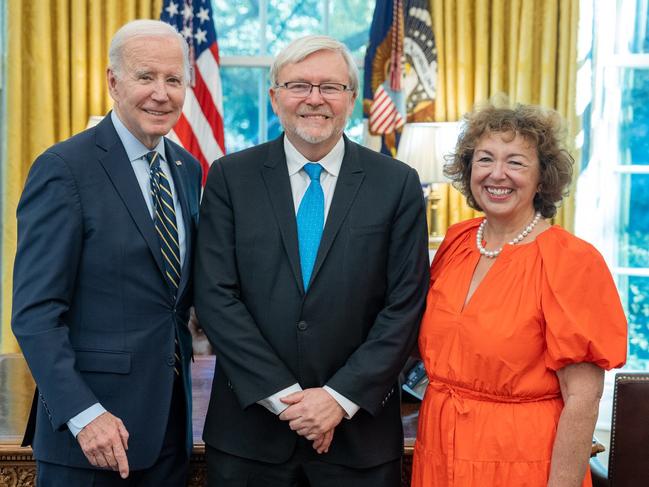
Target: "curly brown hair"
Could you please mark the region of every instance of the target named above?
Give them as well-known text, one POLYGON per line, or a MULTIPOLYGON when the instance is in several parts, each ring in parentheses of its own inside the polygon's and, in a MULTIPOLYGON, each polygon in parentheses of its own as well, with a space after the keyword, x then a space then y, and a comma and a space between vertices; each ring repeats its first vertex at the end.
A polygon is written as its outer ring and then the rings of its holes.
POLYGON ((454 153, 449 155, 444 170, 445 175, 451 179, 453 186, 466 197, 468 205, 477 210, 482 211, 471 192, 470 187, 473 154, 477 144, 484 135, 490 133, 512 134, 512 138, 519 134, 536 147, 540 166, 540 174, 539 189, 534 198, 534 207, 545 219, 556 215, 558 205, 567 194, 572 177, 574 160, 565 147, 565 131, 561 117, 556 111, 532 105, 516 104, 513 108, 497 106, 492 100, 485 104, 475 107, 473 111, 465 115, 463 128, 458 140, 454 153))

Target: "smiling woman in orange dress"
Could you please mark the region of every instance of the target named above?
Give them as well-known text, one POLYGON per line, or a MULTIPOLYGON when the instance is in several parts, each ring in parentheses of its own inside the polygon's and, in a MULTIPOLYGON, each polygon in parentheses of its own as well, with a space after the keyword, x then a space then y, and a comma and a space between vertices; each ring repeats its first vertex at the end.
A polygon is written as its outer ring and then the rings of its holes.
POLYGON ((559 114, 533 106, 498 107, 490 103, 468 114, 454 156, 446 171, 472 207, 485 212, 485 218, 473 219, 451 227, 431 266, 431 285, 418 343, 430 382, 421 408, 414 459, 412 486, 590 487, 588 461, 603 383, 604 370, 621 366, 626 359, 626 321, 612 277, 601 255, 593 246, 545 220, 553 216, 571 181, 573 160, 562 144, 559 114))

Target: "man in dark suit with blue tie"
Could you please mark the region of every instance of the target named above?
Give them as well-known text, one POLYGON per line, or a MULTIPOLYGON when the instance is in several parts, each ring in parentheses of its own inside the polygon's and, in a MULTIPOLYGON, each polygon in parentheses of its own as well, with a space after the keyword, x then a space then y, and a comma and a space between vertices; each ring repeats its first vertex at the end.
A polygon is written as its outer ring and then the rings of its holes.
POLYGON ((159 21, 134 21, 120 28, 111 41, 107 79, 115 109, 96 126, 46 150, 32 165, 17 211, 18 245, 15 263, 12 326, 38 387, 24 443, 33 445, 39 486, 185 486, 192 443, 190 361, 192 346, 187 324, 192 300, 191 267, 200 193, 201 170, 197 161, 182 148, 165 138, 180 116, 190 72, 187 42, 172 27, 159 21))
POLYGON ((309 485, 313 487, 384 487, 400 485, 400 461, 403 445, 397 377, 415 341, 428 287, 428 258, 423 196, 417 173, 405 164, 357 145, 342 134, 358 92, 358 72, 350 53, 342 44, 326 36, 310 36, 294 41, 278 55, 271 69, 271 102, 285 132, 279 139, 217 160, 210 170, 202 204, 195 262, 195 299, 198 318, 218 356, 204 432, 210 487, 282 487, 309 485))

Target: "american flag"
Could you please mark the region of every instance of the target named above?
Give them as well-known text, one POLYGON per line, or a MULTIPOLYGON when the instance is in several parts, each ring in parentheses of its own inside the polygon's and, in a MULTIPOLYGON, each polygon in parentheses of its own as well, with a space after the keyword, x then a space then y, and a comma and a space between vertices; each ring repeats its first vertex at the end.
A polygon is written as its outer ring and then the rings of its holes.
POLYGON ((225 154, 221 81, 219 71, 220 60, 212 8, 210 0, 165 0, 163 4, 160 19, 174 26, 186 39, 190 48, 190 58, 193 68, 193 74, 180 118, 169 137, 179 143, 199 160, 203 169, 203 184, 206 178, 210 163, 225 154))
POLYGON ((377 0, 370 32, 370 41, 366 52, 364 78, 364 114, 368 120, 364 143, 369 146, 387 154, 396 155, 401 131, 406 122, 423 122, 435 120, 434 115, 437 78, 437 56, 432 28, 430 0, 377 0))
POLYGON ((393 0, 393 20, 390 32, 390 40, 391 48, 389 64, 389 77, 383 84, 378 86, 375 92, 369 115, 369 129, 372 134, 381 135, 391 133, 403 127, 406 117, 401 88, 403 45, 403 6, 401 0, 393 0))
POLYGON ((369 123, 369 129, 371 134, 376 135, 382 135, 394 132, 397 129, 402 128, 405 123, 405 114, 400 113, 405 111, 402 107, 404 106, 402 93, 399 91, 394 91, 388 87, 380 84, 374 95, 373 101, 370 108, 369 123))

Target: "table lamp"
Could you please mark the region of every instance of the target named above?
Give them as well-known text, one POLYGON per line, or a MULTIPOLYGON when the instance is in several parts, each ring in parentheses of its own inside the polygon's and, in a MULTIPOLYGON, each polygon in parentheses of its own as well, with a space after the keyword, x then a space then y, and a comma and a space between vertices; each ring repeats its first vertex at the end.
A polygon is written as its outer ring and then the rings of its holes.
POLYGON ((86 126, 86 129, 90 128, 98 124, 104 117, 105 116, 94 115, 90 115, 86 126))
POLYGON ((443 167, 446 162, 445 156, 453 152, 460 132, 461 124, 457 122, 420 122, 416 123, 407 123, 403 129, 397 152, 397 158, 414 168, 418 172, 426 201, 426 213, 429 235, 429 247, 436 250, 444 236, 439 227, 438 216, 438 205, 441 197, 439 191, 439 184, 450 182, 443 174, 443 167))

